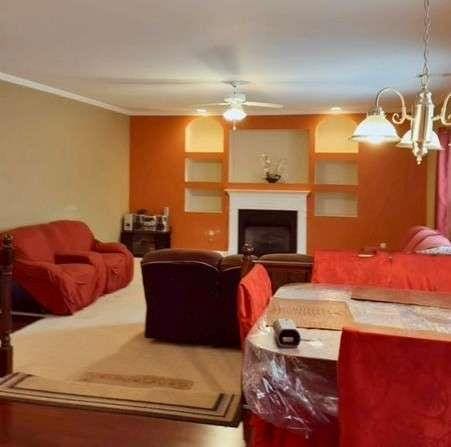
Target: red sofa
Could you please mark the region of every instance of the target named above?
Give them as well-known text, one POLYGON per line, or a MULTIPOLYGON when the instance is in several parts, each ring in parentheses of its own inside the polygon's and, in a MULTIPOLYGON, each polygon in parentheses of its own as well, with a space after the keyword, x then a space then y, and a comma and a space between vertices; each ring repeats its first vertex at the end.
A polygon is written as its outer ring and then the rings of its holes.
POLYGON ((95 301, 98 297, 126 286, 131 281, 133 274, 133 255, 120 243, 104 243, 97 241, 88 226, 82 222, 65 220, 45 224, 22 227, 10 231, 14 238, 15 260, 13 275, 14 280, 28 292, 46 311, 60 315, 71 314, 95 301))

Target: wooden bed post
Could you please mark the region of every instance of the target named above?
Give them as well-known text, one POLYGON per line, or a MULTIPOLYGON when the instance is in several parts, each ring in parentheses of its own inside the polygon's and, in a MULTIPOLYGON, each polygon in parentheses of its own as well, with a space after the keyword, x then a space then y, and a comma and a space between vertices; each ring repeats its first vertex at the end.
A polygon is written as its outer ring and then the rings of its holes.
POLYGON ((253 258, 254 248, 251 244, 246 242, 243 246, 242 250, 243 256, 243 260, 241 270, 241 277, 243 277, 252 269, 253 265, 253 258))
POLYGON ((13 239, 11 235, 5 234, 2 241, 2 246, 0 254, 0 308, 1 312, 0 317, 0 376, 4 376, 11 373, 13 368, 13 348, 11 344, 10 336, 12 328, 11 305, 11 286, 12 278, 13 256, 13 248, 12 243, 13 239))

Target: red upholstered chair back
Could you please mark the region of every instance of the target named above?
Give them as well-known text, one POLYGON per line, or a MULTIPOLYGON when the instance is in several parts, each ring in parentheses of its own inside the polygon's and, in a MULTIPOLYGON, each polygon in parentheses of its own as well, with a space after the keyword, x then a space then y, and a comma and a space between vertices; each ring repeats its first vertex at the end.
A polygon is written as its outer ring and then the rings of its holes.
POLYGON ((339 364, 339 375, 340 405, 339 409, 340 427, 340 446, 345 447, 400 447, 451 446, 451 339, 444 336, 428 337, 419 333, 408 334, 393 330, 378 334, 378 329, 358 328, 343 330, 341 342, 339 364))
POLYGON ((268 305, 272 295, 272 290, 270 278, 265 268, 261 264, 256 264, 242 279, 239 284, 238 291, 238 298, 237 306, 241 343, 243 342, 252 327, 268 305))
POLYGON ((14 238, 14 244, 17 258, 35 261, 54 262, 54 255, 56 251, 75 250, 90 251, 92 248, 94 237, 88 226, 82 222, 76 221, 62 220, 44 224, 21 227, 10 231, 14 238))

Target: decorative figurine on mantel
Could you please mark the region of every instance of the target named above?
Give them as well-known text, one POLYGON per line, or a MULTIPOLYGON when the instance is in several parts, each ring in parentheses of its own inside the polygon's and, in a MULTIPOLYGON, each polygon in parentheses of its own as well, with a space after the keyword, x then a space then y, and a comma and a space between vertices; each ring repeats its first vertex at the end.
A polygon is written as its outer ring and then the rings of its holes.
POLYGON ((286 163, 286 159, 282 158, 275 162, 272 161, 269 155, 265 154, 261 154, 261 160, 263 167, 264 175, 264 179, 269 183, 275 183, 279 181, 285 173, 286 163))

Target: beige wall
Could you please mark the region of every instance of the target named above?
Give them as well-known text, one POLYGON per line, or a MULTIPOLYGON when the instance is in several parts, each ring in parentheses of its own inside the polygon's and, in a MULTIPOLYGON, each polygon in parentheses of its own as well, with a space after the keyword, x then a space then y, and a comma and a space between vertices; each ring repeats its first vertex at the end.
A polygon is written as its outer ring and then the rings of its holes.
POLYGON ((129 185, 129 117, 82 103, 0 81, 0 230, 62 218, 78 218, 86 222, 101 240, 118 240, 121 215, 128 211, 129 185))

